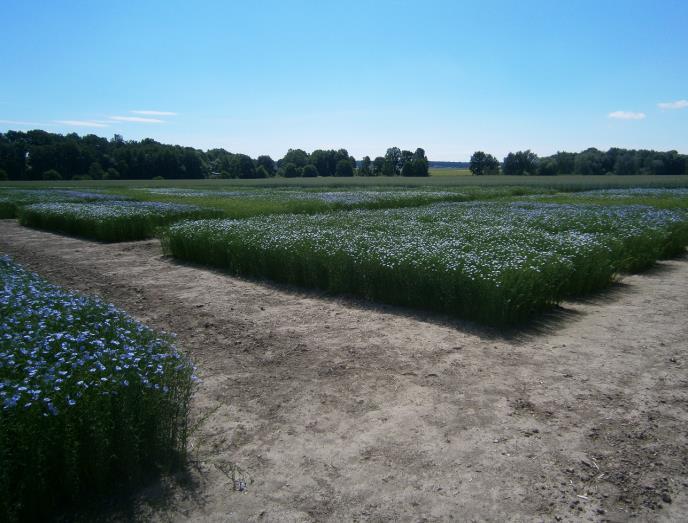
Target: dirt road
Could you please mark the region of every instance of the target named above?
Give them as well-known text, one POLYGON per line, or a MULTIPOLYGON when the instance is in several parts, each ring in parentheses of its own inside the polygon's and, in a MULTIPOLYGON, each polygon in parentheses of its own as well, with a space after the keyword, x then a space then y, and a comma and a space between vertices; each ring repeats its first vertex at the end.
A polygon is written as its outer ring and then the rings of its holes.
POLYGON ((626 277, 617 287, 586 302, 566 303, 559 312, 525 332, 505 334, 441 317, 240 279, 199 267, 182 265, 162 256, 157 241, 104 245, 26 229, 7 219, 0 221, 0 250, 52 281, 72 289, 100 295, 152 326, 177 333, 179 344, 192 354, 203 380, 195 399, 191 487, 176 487, 163 499, 154 487, 142 495, 135 512, 145 519, 226 521, 459 520, 629 520, 685 520, 688 510, 688 271, 687 259, 664 262, 647 274, 626 277))

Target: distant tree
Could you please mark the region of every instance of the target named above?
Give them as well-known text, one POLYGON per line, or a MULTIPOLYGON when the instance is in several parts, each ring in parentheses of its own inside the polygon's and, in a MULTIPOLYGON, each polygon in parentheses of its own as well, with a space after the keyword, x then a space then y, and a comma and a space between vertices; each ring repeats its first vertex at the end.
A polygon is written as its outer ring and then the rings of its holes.
POLYGON ((384 176, 394 176, 397 174, 395 168, 394 163, 388 160, 385 160, 383 166, 381 173, 384 176))
POLYGON ((348 158, 346 159, 342 159, 337 162, 336 171, 336 176, 343 177, 350 177, 354 175, 353 167, 351 162, 348 158))
POLYGON ((628 153, 626 154, 619 155, 616 159, 614 166, 614 174, 621 175, 634 175, 638 173, 638 165, 636 160, 635 155, 628 153))
POLYGON ((529 150, 527 150, 508 154, 503 163, 502 170, 505 175, 534 175, 537 171, 537 163, 538 159, 537 155, 529 150))
POLYGON ((300 149, 289 149, 287 153, 278 163, 281 166, 290 163, 294 164, 298 168, 302 168, 309 163, 309 155, 304 151, 300 149))
POLYGON ((13 180, 22 180, 27 178, 27 160, 26 156, 28 147, 25 134, 14 131, 8 131, 6 134, 0 133, 0 167, 4 169, 8 175, 8 179, 13 180))
MULTIPOLYGON (((150 179, 157 176, 173 179, 264 176, 257 168, 262 165, 270 177, 276 172, 275 163, 268 155, 260 156, 256 160, 221 149, 203 151, 189 147, 163 144, 149 138, 125 141, 119 134, 109 139, 90 134, 81 137, 75 133, 59 134, 38 130, 0 132, 0 169, 4 170, 9 180, 41 180, 45 172, 53 170, 63 174, 65 178, 85 175, 95 178, 150 179)), ((577 174, 600 175, 611 173, 658 175, 688 175, 688 156, 672 151, 638 150, 613 148, 603 151, 591 148, 578 153, 560 151, 549 157, 539 159, 529 151, 511 154, 504 171, 510 173, 551 174, 555 165, 557 174, 577 174)), ((357 168, 354 158, 344 149, 317 150, 309 155, 301 149, 292 149, 277 164, 280 175, 284 175, 286 163, 294 163, 300 176, 305 165, 312 164, 321 176, 335 176, 339 160, 347 160, 356 174, 365 175, 403 175, 423 176, 428 172, 425 152, 418 148, 414 153, 391 146, 385 155, 374 160, 364 158, 357 168)))
POLYGON ((361 165, 359 169, 359 175, 362 176, 371 176, 372 174, 371 168, 372 164, 371 160, 369 156, 364 156, 361 162, 361 165))
POLYGON ((302 174, 299 169, 295 164, 290 162, 284 165, 282 169, 282 175, 286 178, 293 178, 298 177, 302 174))
POLYGON ((688 158, 687 156, 679 154, 674 150, 661 153, 657 153, 662 159, 664 166, 663 172, 659 172, 656 174, 671 175, 677 175, 684 174, 686 169, 686 162, 688 158))
POLYGON ((627 152, 622 148, 612 147, 605 152, 603 158, 603 169, 606 174, 611 174, 615 171, 616 161, 627 152))
POLYGON ((553 157, 557 164, 557 174, 573 174, 575 170, 575 163, 576 153, 562 152, 557 152, 553 157))
POLYGON ((417 148, 412 156, 413 176, 424 177, 429 175, 429 163, 423 148, 417 148))
POLYGON ((108 180, 115 180, 120 178, 120 174, 119 174, 118 170, 113 167, 109 167, 103 177, 103 179, 108 180))
POLYGON ((95 180, 102 179, 105 173, 100 163, 96 162, 92 162, 89 167, 88 174, 91 178, 95 180))
POLYGON ((335 153, 335 158, 336 162, 338 162, 343 159, 346 160, 351 159, 350 155, 346 149, 343 148, 338 150, 335 153))
POLYGON ((231 177, 230 172, 230 166, 233 155, 224 149, 221 148, 209 149, 205 154, 205 168, 208 176, 226 178, 231 177))
POLYGON ((357 168, 357 162, 354 156, 349 156, 348 159, 351 165, 353 170, 354 170, 354 174, 356 174, 357 168))
POLYGON ((413 159, 413 166, 414 176, 423 177, 430 176, 429 169, 429 163, 427 159, 413 159))
POLYGON ((158 181, 162 180, 165 180, 165 177, 163 176, 157 175, 159 176, 155 176, 151 179, 154 180, 158 181))
POLYGON ((230 172, 233 178, 250 179, 256 177, 254 161, 247 155, 243 154, 235 154, 230 164, 230 172))
POLYGON ((382 174, 387 176, 391 176, 398 175, 401 170, 401 150, 397 147, 392 147, 387 149, 384 159, 384 165, 382 170, 382 174))
POLYGON ((413 153, 410 151, 406 150, 402 150, 401 153, 399 164, 399 171, 400 175, 404 167, 407 163, 411 163, 413 159, 413 153))
POLYGON ((602 175, 607 173, 605 154, 595 148, 590 148, 576 155, 574 165, 574 173, 582 175, 602 175))
POLYGON ((273 176, 275 172, 276 168, 275 162, 270 156, 266 155, 260 155, 256 160, 256 167, 263 166, 269 176, 273 176))
POLYGON ((328 151, 319 149, 314 151, 310 154, 309 159, 310 163, 317 169, 319 176, 333 176, 336 168, 336 152, 331 150, 328 151))
POLYGON ((537 174, 543 176, 553 176, 557 174, 558 170, 558 166, 557 161, 552 157, 542 159, 538 162, 537 169, 537 174))
POLYGON ((471 156, 469 168, 472 174, 477 176, 493 174, 497 174, 499 170, 499 163, 497 159, 490 154, 487 154, 482 151, 477 151, 471 156))
POLYGON ((385 164, 385 158, 378 156, 373 160, 372 167, 372 175, 375 176, 379 176, 383 175, 383 172, 385 164))
POLYGON ((267 169, 266 169, 264 165, 258 165, 255 169, 255 178, 261 179, 262 178, 267 178, 271 176, 267 169))
POLYGON ((319 176, 318 175, 318 170, 315 166, 311 164, 307 164, 307 165, 303 167, 302 176, 311 178, 319 176))
POLYGON ((43 172, 42 177, 43 180, 47 180, 51 181, 58 180, 62 180, 62 176, 61 175, 57 170, 53 169, 50 169, 43 172))
POLYGON ((404 163, 400 174, 405 177, 415 176, 414 166, 412 161, 409 161, 404 163))
POLYGON ((4 169, 0 168, 0 181, 5 181, 9 179, 7 172, 4 169))

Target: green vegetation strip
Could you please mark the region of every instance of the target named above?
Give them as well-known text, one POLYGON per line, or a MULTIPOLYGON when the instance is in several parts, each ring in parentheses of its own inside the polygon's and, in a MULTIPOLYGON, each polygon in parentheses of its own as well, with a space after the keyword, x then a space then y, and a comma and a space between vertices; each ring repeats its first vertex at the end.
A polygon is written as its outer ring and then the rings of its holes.
POLYGON ((156 333, 112 306, 95 299, 67 292, 26 271, 6 257, 0 257, 0 427, 0 513, 3 520, 42 520, 71 506, 89 503, 89 496, 109 494, 138 483, 152 473, 176 465, 184 455, 186 447, 188 409, 192 387, 192 364, 178 353, 170 337, 156 333))
MULTIPOLYGON (((8 218, 23 215, 23 223, 39 227, 100 239, 109 239, 104 232, 99 231, 86 235, 82 231, 88 228, 83 224, 66 224, 67 216, 79 215, 83 217, 88 209, 89 221, 99 221, 95 215, 95 210, 108 215, 106 221, 114 225, 112 214, 114 208, 135 207, 151 211, 157 207, 150 203, 141 205, 133 204, 129 200, 170 204, 192 205, 209 210, 205 217, 221 216, 231 218, 240 218, 271 214, 300 213, 312 214, 337 210, 362 208, 373 209, 410 207, 445 201, 463 201, 489 199, 552 192, 547 189, 534 189, 518 187, 465 187, 461 191, 451 190, 412 189, 399 187, 370 186, 353 190, 315 188, 301 188, 291 189, 208 187, 199 186, 193 187, 160 187, 140 188, 126 187, 99 193, 61 189, 0 189, 0 217, 8 218), (85 206, 45 205, 34 207, 35 203, 99 203, 99 206, 85 206), (40 210, 41 217, 36 215, 36 210, 40 210), (128 200, 124 204, 116 200, 128 200), (57 229, 57 220, 61 228, 57 229)), ((135 239, 131 232, 123 232, 122 239, 135 239)), ((132 223, 131 227, 141 229, 140 225, 132 223)), ((99 225, 101 229, 107 228, 105 223, 99 225)), ((116 236, 109 241, 118 241, 116 236)), ((160 211, 165 206, 157 206, 160 211)), ((119 229, 125 228, 120 224, 119 229)))
POLYGON ((688 188, 627 188, 623 189, 607 189, 592 191, 585 191, 574 193, 564 193, 533 196, 532 199, 545 202, 582 204, 617 205, 648 205, 659 208, 670 209, 688 209, 688 188))
POLYGON ((271 214, 301 213, 312 214, 337 210, 363 208, 368 209, 375 209, 419 206, 444 201, 466 201, 474 198, 474 193, 492 193, 493 191, 474 190, 466 191, 422 190, 402 189, 392 190, 373 187, 366 190, 333 190, 329 191, 308 189, 290 190, 261 189, 257 190, 198 190, 178 188, 150 188, 137 191, 127 191, 126 195, 133 198, 174 203, 189 203, 203 207, 221 210, 226 218, 240 218, 271 214))
POLYGON ((192 205, 154 202, 107 201, 94 203, 43 203, 28 205, 19 210, 19 220, 22 225, 103 241, 111 242, 139 240, 152 237, 160 227, 185 218, 205 218, 221 216, 221 212, 192 205))
POLYGON ((0 188, 0 218, 13 218, 17 216, 20 208, 24 206, 36 203, 75 202, 104 201, 118 199, 127 199, 104 193, 66 189, 32 189, 0 188))
POLYGON ((628 207, 577 206, 535 203, 479 203, 440 204, 406 209, 345 211, 319 215, 280 215, 237 220, 186 221, 171 226, 163 236, 163 249, 177 258, 224 268, 234 273, 323 289, 335 293, 350 293, 378 301, 437 310, 496 325, 520 322, 568 297, 608 286, 618 272, 642 270, 658 259, 679 253, 688 242, 688 223, 682 213, 640 206, 628 207))

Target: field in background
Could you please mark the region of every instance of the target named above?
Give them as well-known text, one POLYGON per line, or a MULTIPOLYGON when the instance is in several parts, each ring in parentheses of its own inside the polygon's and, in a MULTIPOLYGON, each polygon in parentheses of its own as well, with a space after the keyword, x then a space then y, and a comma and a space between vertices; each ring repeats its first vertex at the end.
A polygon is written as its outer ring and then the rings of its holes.
POLYGON ((430 175, 433 176, 443 177, 460 176, 472 176, 472 172, 468 169, 448 168, 430 168, 430 175))
POLYGON ((65 188, 70 187, 112 189, 131 187, 168 187, 213 189, 251 187, 302 187, 319 188, 392 186, 401 187, 455 187, 478 186, 521 186, 551 188, 562 190, 580 190, 600 188, 629 187, 688 187, 688 176, 595 176, 573 175, 548 177, 544 176, 526 176, 512 177, 500 175, 479 177, 463 175, 434 175, 426 178, 384 177, 318 178, 275 178, 251 180, 231 179, 175 180, 99 180, 50 182, 42 181, 14 182, 0 182, 0 187, 56 187, 65 188))
POLYGON ((608 285, 618 273, 644 269, 659 259, 680 252, 688 243, 688 177, 504 177, 447 176, 427 179, 387 178, 168 181, 53 183, 53 190, 32 183, 17 187, 0 187, 2 216, 17 216, 22 225, 103 241, 128 241, 162 236, 170 254, 186 260, 217 266, 235 273, 319 288, 335 293, 358 294, 370 300, 433 309, 489 323, 517 323, 569 297, 608 285), (184 219, 213 218, 208 221, 167 228, 184 219), (656 208, 666 209, 663 214, 638 215, 656 208), (424 183, 406 187, 399 183, 424 183), (232 218, 220 223, 217 218, 232 218))

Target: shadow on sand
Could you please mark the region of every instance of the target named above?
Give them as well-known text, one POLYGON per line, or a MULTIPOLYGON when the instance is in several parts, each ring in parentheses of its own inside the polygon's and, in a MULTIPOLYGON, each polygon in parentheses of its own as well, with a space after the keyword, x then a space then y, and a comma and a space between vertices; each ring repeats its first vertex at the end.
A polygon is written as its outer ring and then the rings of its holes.
MULTIPOLYGON (((587 314, 577 306, 599 306, 612 303, 629 290, 633 287, 621 279, 628 275, 623 275, 609 286, 583 295, 570 297, 564 302, 536 315, 528 321, 513 326, 491 326, 471 320, 460 319, 445 313, 403 306, 372 302, 354 295, 344 294, 332 294, 318 289, 306 288, 290 284, 280 283, 265 279, 236 275, 221 269, 197 263, 180 260, 164 254, 163 259, 173 265, 192 268, 254 284, 276 292, 287 294, 297 299, 316 299, 332 304, 338 304, 361 311, 367 311, 378 314, 389 314, 470 334, 484 339, 523 342, 538 336, 554 333, 587 314)), ((661 261, 640 274, 648 276, 664 274, 674 269, 661 261)), ((674 260, 688 261, 688 256, 684 254, 674 260)))
POLYGON ((127 491, 105 498, 96 498, 81 506, 78 511, 64 513, 56 517, 54 521, 60 522, 89 523, 95 521, 111 522, 132 521, 140 521, 148 519, 146 513, 164 513, 165 509, 173 505, 176 498, 181 492, 186 500, 191 504, 202 505, 200 482, 193 478, 202 476, 193 472, 197 463, 190 459, 183 467, 173 473, 153 475, 139 486, 127 491))

